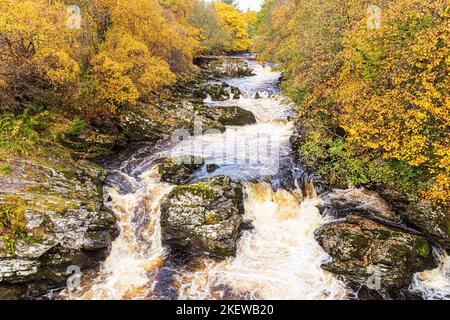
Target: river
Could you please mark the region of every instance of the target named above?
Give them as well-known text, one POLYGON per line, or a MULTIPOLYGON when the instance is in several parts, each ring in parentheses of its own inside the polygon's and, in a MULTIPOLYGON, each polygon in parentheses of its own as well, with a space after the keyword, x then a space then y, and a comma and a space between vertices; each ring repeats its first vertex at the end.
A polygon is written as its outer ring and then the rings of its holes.
MULTIPOLYGON (((155 147, 141 149, 126 161, 114 173, 122 178, 106 185, 105 203, 112 209, 118 220, 120 235, 112 244, 111 253, 98 272, 83 277, 81 289, 71 292, 65 289, 60 297, 64 299, 302 299, 345 299, 352 296, 344 282, 320 267, 321 263, 328 258, 326 254, 314 239, 314 230, 331 219, 320 214, 317 206, 321 200, 317 197, 311 184, 306 188, 283 188, 283 175, 289 174, 292 169, 284 165, 292 153, 289 141, 294 126, 289 120, 290 107, 283 99, 277 86, 280 75, 268 66, 264 67, 253 61, 248 61, 256 75, 251 77, 224 79, 219 79, 239 88, 243 93, 240 99, 217 102, 206 99, 206 105, 237 106, 253 112, 257 120, 257 124, 240 127, 227 127, 226 132, 199 135, 177 142, 162 143, 155 147), (189 257, 163 246, 161 242, 160 215, 160 203, 174 186, 160 181, 158 173, 158 160, 170 155, 187 155, 198 154, 221 167, 214 172, 200 171, 196 179, 223 174, 242 181, 245 189, 245 217, 252 222, 254 228, 245 232, 239 241, 237 255, 224 260, 202 257, 189 257)), ((416 289, 423 287, 423 280, 416 276, 416 289)))

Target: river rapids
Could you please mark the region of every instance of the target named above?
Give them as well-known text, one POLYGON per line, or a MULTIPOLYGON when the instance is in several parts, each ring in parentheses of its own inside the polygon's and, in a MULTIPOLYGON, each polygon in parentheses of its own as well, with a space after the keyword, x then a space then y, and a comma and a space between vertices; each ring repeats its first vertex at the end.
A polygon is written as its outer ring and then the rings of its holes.
MULTIPOLYGON (((320 264, 329 257, 314 239, 313 231, 333 218, 321 216, 317 207, 321 201, 315 193, 311 183, 308 188, 283 188, 280 184, 280 168, 292 152, 289 141, 294 125, 288 120, 291 107, 280 94, 277 86, 280 74, 253 61, 248 61, 256 75, 251 77, 219 79, 239 88, 243 94, 240 99, 220 102, 205 100, 206 105, 237 106, 253 112, 257 120, 257 124, 240 127, 227 127, 226 132, 195 136, 182 141, 143 148, 135 153, 113 173, 122 178, 105 186, 105 204, 112 209, 118 220, 120 234, 112 244, 111 253, 98 271, 91 274, 83 275, 80 289, 74 291, 64 290, 60 295, 60 299, 347 299, 353 296, 344 282, 332 274, 321 269, 320 264), (195 179, 200 179, 215 175, 227 175, 243 182, 245 193, 245 218, 252 221, 254 228, 245 232, 240 239, 236 256, 223 260, 205 257, 187 257, 162 245, 160 223, 160 203, 174 186, 161 182, 158 173, 158 160, 170 155, 201 154, 210 163, 218 164, 220 168, 212 174, 201 170, 195 179)), ((443 257, 441 268, 416 275, 411 289, 421 293, 426 298, 441 298, 450 292, 448 277, 449 267, 449 257, 443 257)))

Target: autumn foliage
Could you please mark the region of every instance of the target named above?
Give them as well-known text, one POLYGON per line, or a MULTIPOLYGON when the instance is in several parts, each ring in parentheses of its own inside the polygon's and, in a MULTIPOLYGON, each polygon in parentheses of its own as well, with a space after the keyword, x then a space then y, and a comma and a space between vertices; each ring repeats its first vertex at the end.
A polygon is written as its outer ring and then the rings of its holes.
POLYGON ((232 51, 245 51, 249 50, 251 44, 251 40, 249 35, 249 31, 250 25, 253 21, 251 16, 246 14, 239 11, 232 5, 222 2, 214 2, 213 4, 219 18, 224 25, 228 33, 232 40, 232 51))
POLYGON ((275 60, 282 63, 281 67, 284 73, 284 89, 297 104, 297 122, 309 133, 300 151, 305 161, 354 184, 379 185, 392 185, 409 191, 414 190, 422 196, 441 204, 450 204, 450 92, 449 88, 450 62, 450 6, 447 0, 439 0, 430 2, 414 0, 382 1, 377 2, 380 10, 379 25, 371 25, 374 12, 370 10, 371 1, 267 0, 257 19, 258 37, 255 42, 255 48, 261 60, 275 60))
POLYGON ((192 61, 197 54, 247 50, 250 44, 249 30, 253 14, 240 12, 233 6, 220 3, 208 4, 199 0, 78 0, 68 3, 62 0, 0 0, 0 111, 20 113, 27 109, 32 112, 46 108, 57 108, 67 113, 82 113, 88 121, 104 119, 113 116, 117 109, 152 99, 177 81, 178 77, 195 71, 192 61))

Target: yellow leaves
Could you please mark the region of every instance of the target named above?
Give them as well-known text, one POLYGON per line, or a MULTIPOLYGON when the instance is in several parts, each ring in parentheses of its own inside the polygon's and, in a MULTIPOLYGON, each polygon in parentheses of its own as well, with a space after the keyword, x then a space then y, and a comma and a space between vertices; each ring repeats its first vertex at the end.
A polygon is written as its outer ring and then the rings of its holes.
POLYGON ((118 2, 111 11, 112 21, 112 27, 107 34, 106 48, 113 48, 119 38, 129 35, 137 41, 145 45, 152 56, 156 56, 167 62, 173 72, 186 72, 192 69, 192 59, 199 45, 195 37, 195 29, 188 25, 181 19, 177 18, 176 14, 162 8, 157 0, 123 0, 118 2))
POLYGON ((76 61, 70 57, 67 53, 61 50, 57 50, 48 48, 44 48, 37 53, 33 60, 33 61, 38 67, 42 77, 55 86, 60 87, 76 83, 79 77, 80 69, 76 61))
POLYGON ((249 29, 249 23, 252 19, 252 15, 247 15, 238 11, 234 6, 221 2, 214 2, 213 4, 216 11, 220 19, 224 24, 227 30, 233 41, 232 46, 233 51, 245 51, 249 49, 251 45, 251 40, 248 33, 249 29))
POLYGON ((444 171, 445 172, 440 172, 436 174, 434 179, 431 183, 428 189, 422 194, 427 198, 435 202, 443 205, 447 205, 450 201, 450 178, 449 173, 444 171))
POLYGON ((291 1, 270 0, 265 2, 257 20, 258 36, 255 43, 261 59, 274 58, 281 62, 285 77, 283 86, 298 105, 297 117, 302 125, 314 123, 328 132, 336 129, 345 140, 345 148, 350 146, 355 156, 368 155, 375 161, 382 159, 398 161, 411 167, 411 171, 423 172, 423 181, 416 181, 430 186, 426 197, 449 201, 450 159, 450 25, 448 21, 450 12, 447 0, 426 1, 414 0, 382 1, 376 4, 382 8, 381 28, 374 30, 367 28, 367 2, 361 0, 339 1, 321 1, 317 0, 291 1))
POLYGON ((130 78, 123 75, 124 69, 119 63, 115 62, 103 55, 99 55, 93 59, 92 77, 92 81, 94 88, 94 97, 96 105, 104 106, 110 113, 114 113, 117 106, 136 103, 139 96, 139 93, 130 78))
POLYGON ((144 92, 158 91, 169 85, 176 83, 176 78, 175 74, 171 72, 169 66, 165 61, 160 58, 156 57, 152 57, 147 60, 147 65, 142 75, 138 80, 140 86, 144 92))
POLYGON ((161 58, 151 55, 148 47, 142 42, 136 40, 129 34, 115 34, 106 44, 103 53, 121 66, 123 76, 129 78, 139 92, 141 98, 146 96, 152 92, 158 91, 169 85, 175 84, 176 78, 175 74, 171 71, 168 63, 161 58))
POLYGON ((50 3, 44 0, 0 0, 0 76, 3 81, 0 95, 6 100, 6 104, 13 110, 18 105, 32 107, 37 104, 47 105, 53 103, 66 105, 77 97, 78 83, 80 69, 75 55, 71 57, 70 52, 75 52, 76 35, 70 32, 66 25, 67 17, 62 2, 58 1, 50 3))
POLYGON ((402 0, 385 13, 383 23, 388 26, 374 35, 356 30, 346 31, 345 46, 342 56, 349 60, 345 63, 336 88, 337 98, 342 107, 340 116, 341 124, 347 131, 350 140, 356 143, 361 148, 381 148, 384 159, 392 158, 407 162, 411 165, 426 168, 436 176, 430 181, 430 192, 426 192, 427 197, 441 201, 450 196, 448 185, 450 179, 448 159, 450 146, 448 141, 450 117, 447 98, 449 93, 448 52, 450 45, 449 38, 440 36, 438 30, 449 21, 437 18, 435 14, 439 9, 438 5, 421 4, 414 0, 402 0), (376 66, 369 58, 371 53, 377 51, 389 53, 384 57, 380 56, 382 64, 376 66), (377 67, 373 69, 375 77, 367 77, 367 70, 373 66, 377 67), (359 86, 354 84, 368 79, 368 86, 359 86), (413 11, 409 10, 410 6, 415 6, 413 11))

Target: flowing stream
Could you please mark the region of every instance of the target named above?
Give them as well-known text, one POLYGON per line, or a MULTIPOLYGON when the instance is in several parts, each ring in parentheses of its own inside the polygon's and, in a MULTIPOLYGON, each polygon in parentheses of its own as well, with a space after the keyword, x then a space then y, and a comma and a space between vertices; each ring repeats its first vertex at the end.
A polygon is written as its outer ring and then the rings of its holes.
MULTIPOLYGON (((314 230, 331 219, 321 216, 317 207, 321 200, 316 196, 312 184, 306 191, 299 188, 289 191, 279 186, 283 173, 280 169, 291 153, 289 139, 294 126, 288 120, 290 106, 284 103, 277 89, 279 74, 254 62, 249 62, 257 76, 241 78, 221 79, 229 84, 240 88, 243 93, 240 99, 221 102, 205 101, 207 105, 238 106, 253 112, 257 120, 257 124, 241 127, 228 127, 225 133, 219 133, 195 136, 177 143, 167 143, 154 147, 140 149, 117 170, 113 172, 116 178, 106 185, 105 203, 112 209, 118 219, 121 234, 113 243, 110 255, 95 274, 82 276, 82 289, 73 292, 65 291, 60 294, 63 299, 309 299, 346 299, 351 294, 345 284, 333 275, 321 269, 320 264, 328 257, 313 237, 314 230), (160 217, 160 203, 174 186, 160 182, 158 171, 158 161, 169 155, 191 155, 200 153, 210 163, 216 163, 221 167, 212 174, 203 169, 195 179, 224 174, 243 181, 245 192, 245 217, 252 221, 254 229, 246 231, 239 240, 237 256, 223 260, 203 257, 189 257, 163 246, 161 242, 160 217)), ((415 278, 420 291, 426 274, 415 278)))

